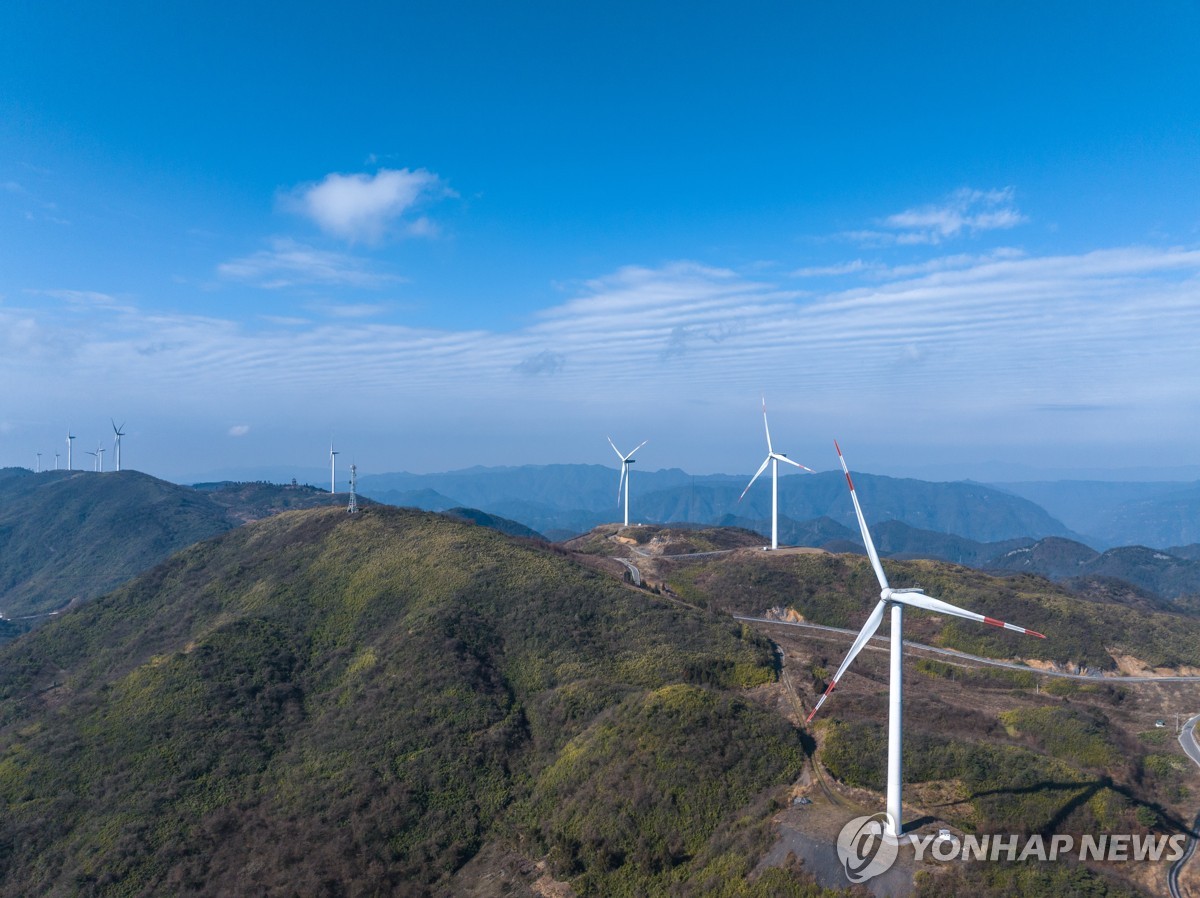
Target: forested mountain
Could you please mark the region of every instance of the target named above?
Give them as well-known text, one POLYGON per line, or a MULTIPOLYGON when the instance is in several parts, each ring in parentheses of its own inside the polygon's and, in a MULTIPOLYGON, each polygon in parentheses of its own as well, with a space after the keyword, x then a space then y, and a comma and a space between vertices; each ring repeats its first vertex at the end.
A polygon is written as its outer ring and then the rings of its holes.
POLYGON ((133 471, 97 473, 65 470, 9 476, 0 479, 0 610, 9 619, 43 613, 99 596, 184 547, 236 526, 225 510, 201 493, 133 471))
POLYGON ((376 507, 352 516, 338 510, 292 512, 254 523, 188 549, 111 595, 82 606, 0 651, 0 895, 95 894, 450 895, 473 888, 468 860, 493 849, 549 858, 580 895, 652 895, 689 881, 680 894, 815 895, 781 870, 747 881, 777 790, 795 780, 804 757, 799 735, 787 721, 746 698, 744 690, 776 677, 770 643, 726 619, 655 602, 548 549, 435 515, 376 507))

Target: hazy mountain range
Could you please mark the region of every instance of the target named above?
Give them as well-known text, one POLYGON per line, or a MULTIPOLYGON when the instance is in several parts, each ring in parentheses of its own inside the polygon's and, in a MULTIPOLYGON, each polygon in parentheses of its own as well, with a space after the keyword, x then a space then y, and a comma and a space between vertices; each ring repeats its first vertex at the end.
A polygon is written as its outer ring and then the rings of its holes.
MULTIPOLYGON (((601 465, 549 465, 468 469, 440 474, 385 474, 359 477, 359 491, 382 502, 438 510, 458 505, 477 508, 517 520, 554 539, 576 534, 617 519, 617 471, 601 465)), ((954 534, 981 541, 1074 534, 1068 528, 1030 500, 974 482, 940 483, 856 473, 855 482, 870 521, 898 520, 915 527, 954 534)), ((740 503, 738 499, 750 478, 737 475, 692 476, 678 469, 631 473, 631 517, 637 521, 715 523, 731 519, 760 530, 769 525, 771 509, 770 478, 764 474, 740 503)), ((858 530, 842 473, 824 473, 780 477, 780 513, 795 521, 825 518, 858 530)))

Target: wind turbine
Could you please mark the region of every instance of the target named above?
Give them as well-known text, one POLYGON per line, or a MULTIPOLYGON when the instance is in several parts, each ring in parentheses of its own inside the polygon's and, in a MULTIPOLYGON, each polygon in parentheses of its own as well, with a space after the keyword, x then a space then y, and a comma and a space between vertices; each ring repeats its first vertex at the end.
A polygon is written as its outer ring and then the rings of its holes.
POLYGON ((73 470, 72 449, 73 441, 76 437, 68 430, 68 434, 66 439, 68 446, 68 471, 73 470))
POLYGON ((769 463, 772 467, 772 516, 771 549, 778 549, 778 463, 782 461, 813 474, 811 469, 790 459, 785 454, 774 452, 769 431, 764 397, 762 401, 763 416, 768 450, 768 455, 739 498, 739 503, 759 476, 766 470, 769 463))
POLYGON ((98 461, 99 457, 97 453, 87 449, 86 454, 92 455, 96 459, 93 463, 93 470, 94 472, 98 471, 98 461))
POLYGON ((608 440, 614 451, 621 460, 621 470, 619 479, 617 499, 620 507, 622 488, 624 488, 624 526, 629 527, 629 465, 635 463, 633 455, 649 441, 644 441, 628 454, 622 454, 617 448, 609 436, 608 440))
POLYGON ((116 456, 116 470, 121 472, 121 437, 125 435, 123 429, 125 422, 119 427, 115 424, 115 420, 110 418, 114 431, 115 436, 114 445, 116 456))
POLYGON ((331 495, 336 494, 336 455, 340 454, 339 452, 335 451, 333 442, 331 439, 330 451, 331 473, 331 495))
POLYGON ((57 452, 54 454, 55 458, 55 471, 59 471, 59 465, 60 453, 57 452))
POLYGON ((40 462, 42 454, 41 452, 35 452, 37 460, 36 469, 35 473, 40 473, 40 462))
POLYGON ((901 782, 903 686, 902 669, 903 641, 903 611, 906 606, 980 622, 1044 639, 1043 634, 960 608, 947 602, 925 595, 921 589, 892 589, 889 585, 869 532, 847 466, 835 440, 835 447, 846 478, 867 553, 881 588, 880 598, 852 645, 846 657, 806 720, 810 722, 841 679, 847 668, 879 627, 888 608, 891 612, 888 761, 885 836, 897 840, 903 829, 901 821, 902 809, 901 782))

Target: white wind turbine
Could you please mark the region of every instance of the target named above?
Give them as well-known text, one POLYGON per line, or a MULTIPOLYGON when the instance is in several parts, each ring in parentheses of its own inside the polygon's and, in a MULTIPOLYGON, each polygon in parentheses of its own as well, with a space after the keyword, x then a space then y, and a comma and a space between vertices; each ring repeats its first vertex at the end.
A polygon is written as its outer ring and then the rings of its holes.
POLYGON ((846 657, 806 720, 810 722, 841 679, 847 668, 879 627, 888 608, 891 612, 888 760, 885 836, 896 839, 902 834, 902 728, 903 694, 902 662, 903 650, 903 610, 906 606, 980 622, 1044 639, 1043 634, 960 608, 947 602, 927 596, 920 588, 892 589, 889 585, 863 516, 846 463, 835 440, 835 447, 849 486, 851 496, 867 553, 881 588, 880 598, 852 645, 846 657))
POLYGON ((336 456, 341 453, 334 450, 334 445, 331 439, 330 451, 331 473, 331 495, 336 494, 336 456))
POLYGON ((35 473, 40 473, 40 467, 42 452, 35 452, 37 460, 36 469, 35 473))
POLYGON ((115 424, 115 420, 110 418, 114 431, 115 437, 114 442, 116 465, 116 470, 121 472, 121 438, 125 435, 123 429, 125 422, 119 427, 115 424))
POLYGON ((782 461, 813 474, 811 469, 790 459, 784 454, 778 453, 773 450, 768 424, 764 397, 762 401, 763 415, 768 451, 768 455, 739 498, 739 503, 759 476, 766 470, 769 463, 772 467, 772 516, 771 549, 778 549, 778 463, 782 461))
POLYGON ((621 469, 618 487, 618 506, 621 502, 622 486, 624 490, 624 526, 629 527, 629 465, 635 463, 633 455, 649 441, 644 441, 628 454, 622 454, 617 448, 609 436, 608 440, 614 451, 621 460, 621 469))
POLYGON ((86 454, 92 455, 94 459, 93 466, 93 471, 96 472, 99 470, 98 465, 99 455, 95 452, 89 450, 85 450, 86 454))
POLYGON ((73 441, 76 437, 68 430, 68 434, 66 438, 66 441, 68 445, 68 471, 73 470, 73 462, 72 453, 73 441))

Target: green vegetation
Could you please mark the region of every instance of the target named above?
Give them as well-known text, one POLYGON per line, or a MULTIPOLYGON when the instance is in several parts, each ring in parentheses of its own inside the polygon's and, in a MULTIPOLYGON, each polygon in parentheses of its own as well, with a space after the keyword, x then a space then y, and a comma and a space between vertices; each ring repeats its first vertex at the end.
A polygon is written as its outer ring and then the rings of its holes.
POLYGON ((819 895, 780 870, 750 881, 751 848, 763 848, 767 815, 802 763, 799 735, 777 715, 741 697, 742 687, 772 680, 775 661, 769 642, 729 620, 657 603, 552 551, 433 515, 375 507, 352 517, 339 510, 286 513, 193 546, 111 595, 70 613, 0 650, 0 896, 201 894, 430 895, 460 891, 467 861, 485 846, 513 846, 535 858, 547 852, 556 876, 573 880, 580 895, 819 895))
MULTIPOLYGON (((966 831, 1028 833, 1108 831, 1132 814, 1132 805, 1125 795, 1114 789, 1110 777, 1089 772, 1062 758, 1050 759, 1016 743, 976 742, 911 728, 905 732, 904 761, 905 782, 917 783, 954 780, 962 784, 963 800, 970 810, 964 815, 950 814, 948 818, 966 831)), ((827 727, 821 760, 835 777, 852 785, 883 791, 886 773, 886 730, 882 723, 834 721, 827 727)), ((1054 742, 1056 749, 1068 740, 1054 742)), ((1061 724, 1055 735, 1067 727, 1061 724)))
MULTIPOLYGON (((1106 670, 1117 668, 1110 651, 1133 656, 1154 667, 1200 666, 1200 621, 1194 617, 1087 601, 1039 577, 1021 575, 999 578, 954 565, 928 561, 884 561, 893 587, 920 587, 931 595, 986 615, 1012 621, 1047 635, 1045 640, 1037 640, 1004 630, 916 611, 906 613, 906 638, 987 657, 1039 659, 1106 670)), ((865 557, 827 554, 766 555, 748 554, 711 560, 699 560, 673 571, 668 584, 679 595, 706 608, 745 614, 759 614, 773 607, 791 607, 812 623, 849 628, 859 628, 878 597, 878 585, 865 557)))
POLYGON ((1039 748, 1050 756, 1092 768, 1107 768, 1118 764, 1121 752, 1112 741, 1105 718, 1097 712, 1080 708, 1052 707, 1026 708, 1001 713, 1000 718, 1011 734, 1028 737, 1039 748))
POLYGON ((933 678, 950 680, 968 685, 972 688, 995 689, 1033 689, 1037 683, 1037 675, 1031 671, 1020 671, 1001 668, 983 668, 952 664, 926 658, 919 658, 915 663, 916 670, 933 678))
MULTIPOLYGON (((220 483, 191 488, 169 483, 135 471, 97 473, 65 470, 34 474, 27 471, 0 478, 0 556, 6 561, 0 571, 0 611, 10 618, 39 615, 103 595, 168 558, 173 553, 244 523, 293 509, 329 506, 333 501, 327 492, 308 486, 283 486, 265 483, 220 483)), ((0 643, 12 636, 0 628, 0 643)))
POLYGON ((947 895, 977 898, 1088 898, 1137 898, 1141 893, 1117 880, 1069 861, 1051 863, 1031 862, 959 863, 935 875, 918 875, 915 898, 942 898, 947 895))
POLYGON ((0 554, 5 563, 0 568, 0 609, 10 618, 46 613, 75 601, 90 600, 113 589, 182 548, 225 531, 234 526, 223 510, 195 491, 131 471, 99 474, 61 471, 0 479, 0 554))

